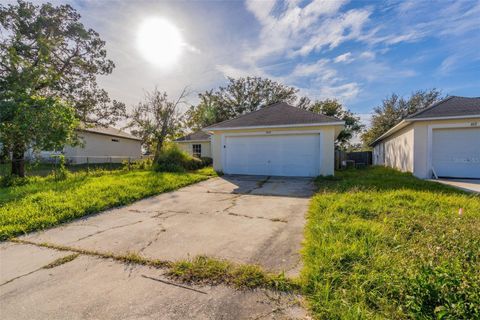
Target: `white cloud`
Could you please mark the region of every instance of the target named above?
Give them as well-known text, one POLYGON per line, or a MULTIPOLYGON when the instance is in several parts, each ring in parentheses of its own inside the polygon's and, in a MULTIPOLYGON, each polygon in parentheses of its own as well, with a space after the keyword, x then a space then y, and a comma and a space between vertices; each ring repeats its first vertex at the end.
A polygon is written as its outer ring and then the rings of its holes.
POLYGON ((312 28, 312 33, 308 41, 293 53, 304 56, 309 54, 313 51, 319 51, 325 48, 331 49, 335 48, 345 41, 352 40, 360 40, 362 37, 362 29, 369 19, 370 11, 363 9, 352 9, 341 15, 327 19, 318 26, 312 28))
MULTIPOLYGON (((343 0, 339 1, 315 0, 311 2, 303 7, 296 1, 289 1, 281 8, 280 3, 266 2, 251 0, 247 0, 246 5, 247 9, 253 13, 261 25, 259 40, 259 44, 254 46, 251 50, 247 58, 256 60, 264 58, 269 58, 287 53, 291 55, 300 54, 308 54, 309 50, 306 46, 311 39, 317 38, 319 34, 325 33, 325 30, 320 30, 321 21, 328 22, 322 27, 328 27, 331 29, 325 37, 331 40, 322 40, 322 42, 329 44, 333 42, 339 43, 337 38, 342 36, 342 32, 351 27, 353 29, 356 24, 355 10, 344 17, 339 18, 335 21, 330 21, 338 12, 341 7, 346 1, 343 0), (343 25, 339 27, 331 27, 336 23, 343 25)), ((317 47, 315 43, 311 43, 312 49, 317 47)), ((318 39, 314 41, 318 43, 318 39)))
POLYGON ((274 0, 252 1, 247 0, 246 2, 246 6, 248 10, 252 12, 259 21, 261 21, 265 19, 268 19, 269 15, 272 10, 274 6, 276 1, 274 0))
POLYGON ((359 57, 362 59, 369 60, 374 59, 376 56, 375 52, 371 51, 365 51, 361 53, 359 57))
POLYGON ((334 60, 335 63, 341 63, 339 62, 347 63, 347 64, 352 62, 353 60, 351 52, 347 52, 347 53, 337 56, 334 60))
POLYGON ((303 92, 311 98, 315 99, 336 98, 342 101, 349 101, 357 97, 360 91, 360 85, 355 82, 345 82, 345 79, 339 76, 337 70, 331 67, 332 62, 327 59, 321 59, 316 62, 309 64, 298 64, 290 74, 284 78, 287 80, 294 81, 308 78, 309 82, 309 88, 300 88, 302 92, 303 92))
POLYGON ((323 72, 327 72, 330 74, 335 70, 327 68, 327 64, 329 63, 329 59, 321 59, 316 62, 317 63, 305 64, 297 64, 294 69, 291 73, 290 76, 297 77, 308 77, 313 75, 317 76, 321 73, 323 72))
MULTIPOLYGON (((267 77, 291 85, 296 85, 304 92, 309 91, 305 84, 315 88, 312 98, 336 97, 345 100, 350 100, 357 96, 360 90, 360 85, 353 81, 347 81, 338 75, 338 71, 333 67, 334 61, 323 57, 312 63, 297 63, 298 57, 306 56, 315 51, 334 48, 346 41, 355 39, 361 35, 363 26, 369 20, 370 10, 366 9, 354 9, 341 13, 339 11, 346 1, 315 0, 306 5, 302 1, 288 0, 283 3, 272 1, 262 1, 246 0, 246 7, 255 17, 260 25, 258 42, 253 42, 240 52, 236 64, 220 64, 215 67, 225 76, 236 77, 251 75, 267 77), (280 73, 274 71, 282 68, 276 68, 277 62, 286 60, 297 64, 292 68, 283 69, 280 73)), ((337 57, 336 62, 349 63, 353 61, 353 54, 349 52, 337 57)))
POLYGON ((330 98, 334 97, 338 98, 343 101, 349 101, 357 97, 360 91, 360 87, 358 83, 354 82, 350 82, 336 86, 332 85, 322 87, 320 90, 321 96, 326 97, 330 97, 330 98))
POLYGON ((216 64, 216 69, 220 72, 226 77, 238 78, 242 77, 253 76, 258 76, 262 77, 267 75, 266 74, 262 69, 255 67, 251 66, 237 67, 227 64, 218 64, 217 66, 216 64))
POLYGON ((334 98, 339 100, 343 103, 346 103, 355 99, 359 95, 360 91, 360 85, 356 82, 348 82, 350 83, 338 84, 339 85, 331 84, 326 84, 319 86, 317 85, 312 87, 306 88, 300 88, 300 94, 305 95, 309 97, 314 100, 321 100, 329 98, 334 98))

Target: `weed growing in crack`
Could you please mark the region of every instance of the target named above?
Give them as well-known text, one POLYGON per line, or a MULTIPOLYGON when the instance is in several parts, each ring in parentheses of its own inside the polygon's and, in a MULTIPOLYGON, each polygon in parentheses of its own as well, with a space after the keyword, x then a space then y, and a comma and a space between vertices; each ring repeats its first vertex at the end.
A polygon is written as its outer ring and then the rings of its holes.
POLYGON ((72 261, 78 257, 80 255, 77 253, 73 254, 72 254, 59 258, 48 264, 43 267, 45 269, 49 269, 54 268, 56 267, 72 261))
MULTIPOLYGON (((128 263, 153 267, 160 269, 166 269, 165 275, 171 278, 185 283, 217 285, 221 284, 230 285, 240 289, 247 289, 262 288, 285 292, 299 292, 301 288, 300 283, 293 279, 288 278, 282 273, 277 274, 264 271, 259 265, 237 264, 228 261, 211 258, 204 256, 199 256, 192 259, 173 262, 156 259, 146 258, 135 252, 131 252, 121 255, 114 254, 75 248, 47 243, 38 243, 14 238, 9 241, 17 243, 27 244, 63 251, 75 252, 68 257, 76 256, 62 263, 70 261, 80 254, 118 261, 124 263, 128 263)), ((56 259, 52 264, 60 265, 56 259)))
POLYGON ((198 283, 216 285, 221 283, 234 286, 241 289, 246 289, 263 288, 287 292, 300 291, 300 285, 295 281, 286 277, 283 273, 279 274, 266 273, 260 266, 244 264, 235 264, 229 261, 213 259, 205 256, 200 256, 193 259, 186 261, 175 262, 165 275, 180 281, 190 283, 198 283))

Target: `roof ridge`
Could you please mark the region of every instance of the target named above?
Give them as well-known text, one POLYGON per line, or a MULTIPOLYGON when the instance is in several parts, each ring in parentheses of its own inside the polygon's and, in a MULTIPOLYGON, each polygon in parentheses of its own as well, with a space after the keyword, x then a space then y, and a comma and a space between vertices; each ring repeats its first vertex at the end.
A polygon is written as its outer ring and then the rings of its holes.
POLYGON ((278 104, 284 103, 288 105, 288 104, 282 101, 280 102, 276 102, 265 106, 259 109, 243 114, 238 116, 231 119, 225 120, 208 126, 202 129, 206 129, 210 127, 216 126, 216 125, 228 123, 232 121, 242 117, 248 115, 264 110, 264 109, 272 107, 278 104))
POLYGON ((417 116, 425 112, 426 111, 430 110, 435 107, 436 107, 441 104, 442 104, 447 101, 452 99, 453 98, 458 96, 448 96, 438 101, 432 103, 431 105, 424 108, 406 117, 405 118, 405 119, 409 119, 417 116))
POLYGON ((469 97, 459 96, 454 95, 450 96, 453 97, 465 99, 480 99, 480 96, 476 97, 469 97))
POLYGON ((142 140, 141 138, 136 136, 131 133, 124 131, 121 129, 108 125, 96 125, 92 127, 86 126, 87 127, 81 126, 76 130, 92 133, 111 136, 126 138, 127 139, 142 140))

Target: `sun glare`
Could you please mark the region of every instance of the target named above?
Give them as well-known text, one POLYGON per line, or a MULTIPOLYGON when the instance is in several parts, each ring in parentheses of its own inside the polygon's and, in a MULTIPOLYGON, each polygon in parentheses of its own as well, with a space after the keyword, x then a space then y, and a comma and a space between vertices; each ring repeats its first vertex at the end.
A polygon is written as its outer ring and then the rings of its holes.
POLYGON ((183 41, 182 36, 178 28, 167 20, 160 18, 151 18, 144 21, 139 29, 137 39, 137 46, 143 57, 148 61, 160 67, 165 68, 172 66, 178 59, 183 49, 183 41))

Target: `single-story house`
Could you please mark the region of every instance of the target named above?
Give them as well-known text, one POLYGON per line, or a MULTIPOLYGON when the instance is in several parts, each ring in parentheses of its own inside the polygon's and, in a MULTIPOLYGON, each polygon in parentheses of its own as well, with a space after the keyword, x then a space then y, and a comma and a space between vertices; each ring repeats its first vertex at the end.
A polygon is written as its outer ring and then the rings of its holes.
POLYGON ((374 164, 392 167, 405 172, 412 172, 416 177, 423 178, 441 177, 464 178, 480 178, 480 98, 450 96, 405 118, 395 126, 379 137, 372 143, 373 149, 373 160, 374 164))
POLYGON ((200 158, 201 157, 207 157, 212 158, 210 135, 202 131, 197 131, 182 137, 178 139, 174 140, 176 142, 180 149, 188 153, 193 156, 200 158))
POLYGON ((142 156, 142 140, 128 133, 112 127, 100 127, 85 128, 78 129, 78 135, 82 143, 77 146, 65 146, 63 150, 58 152, 46 151, 42 151, 38 154, 34 154, 31 151, 27 152, 27 158, 38 158, 49 161, 54 154, 63 154, 68 162, 73 164, 94 163, 111 163, 140 159, 142 156))
POLYGON ((274 176, 303 176, 334 175, 334 141, 344 127, 344 122, 336 118, 318 114, 283 103, 276 103, 256 111, 203 128, 204 132, 210 135, 211 151, 214 169, 229 174, 263 175, 274 176))

